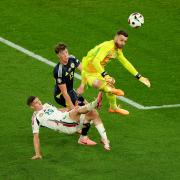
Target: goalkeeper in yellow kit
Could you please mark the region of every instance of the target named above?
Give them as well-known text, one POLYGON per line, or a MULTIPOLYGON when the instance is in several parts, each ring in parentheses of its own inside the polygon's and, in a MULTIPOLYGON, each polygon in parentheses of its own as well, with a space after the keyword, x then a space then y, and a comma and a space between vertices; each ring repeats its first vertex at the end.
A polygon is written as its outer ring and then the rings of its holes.
POLYGON ((116 101, 116 96, 123 96, 124 92, 122 90, 114 88, 115 80, 115 79, 109 76, 107 72, 106 72, 104 68, 108 62, 112 59, 116 59, 134 76, 141 82, 145 84, 146 86, 150 87, 150 83, 148 79, 140 75, 136 69, 133 66, 124 56, 122 50, 128 39, 128 34, 121 30, 116 33, 114 40, 106 41, 96 46, 88 52, 87 56, 83 58, 82 63, 82 81, 81 86, 77 89, 77 93, 82 94, 84 90, 84 86, 87 85, 97 88, 100 90, 105 92, 110 104, 109 112, 114 113, 118 113, 124 115, 128 115, 129 113, 128 111, 121 108, 117 106, 116 101))

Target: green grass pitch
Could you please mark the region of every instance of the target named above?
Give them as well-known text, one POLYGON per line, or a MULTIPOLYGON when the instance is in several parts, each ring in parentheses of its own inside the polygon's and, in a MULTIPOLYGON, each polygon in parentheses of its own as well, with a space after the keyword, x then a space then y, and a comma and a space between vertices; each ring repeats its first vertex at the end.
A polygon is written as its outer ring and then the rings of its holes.
MULTIPOLYGON (((43 159, 38 161, 30 160, 34 152, 32 140, 31 119, 31 112, 25 104, 28 95, 37 95, 45 102, 50 102, 57 106, 53 99, 53 92, 54 80, 52 76, 52 67, 42 63, 12 48, 0 43, 0 113, 1 117, 0 130, 0 179, 45 179, 80 180, 84 179, 89 180, 132 180, 180 180, 180 108, 149 110, 139 110, 125 103, 120 102, 122 106, 130 111, 130 115, 126 117, 107 113, 108 103, 104 96, 103 107, 99 112, 105 125, 112 147, 112 152, 105 152, 99 141, 99 137, 97 131, 92 127, 89 133, 90 137, 99 143, 96 147, 85 147, 77 144, 78 136, 74 135, 67 136, 47 129, 41 129, 40 136, 43 159)), ((180 1, 175 0, 153 1, 148 0, 144 1, 138 0, 131 1, 121 0, 117 1, 71 0, 30 0, 0 0, 0 36, 9 40, 52 61, 58 62, 54 52, 54 46, 57 42, 62 41, 68 44, 70 53, 81 59, 86 55, 87 51, 99 43, 113 38, 115 32, 119 29, 125 29, 129 34, 129 40, 124 49, 124 54, 139 71, 151 80, 152 87, 148 89, 131 76, 121 65, 113 61, 107 67, 107 71, 116 78, 117 86, 125 91, 126 97, 146 106, 176 104, 180 104, 180 81, 179 60, 180 54, 179 47, 180 41, 179 30, 180 20, 179 15, 180 1), (133 29, 127 24, 128 15, 135 11, 143 14, 145 18, 145 25, 139 29, 133 29)), ((84 95, 89 100, 96 96, 97 91, 89 88, 84 95)), ((75 88, 81 82, 75 78, 75 88)))

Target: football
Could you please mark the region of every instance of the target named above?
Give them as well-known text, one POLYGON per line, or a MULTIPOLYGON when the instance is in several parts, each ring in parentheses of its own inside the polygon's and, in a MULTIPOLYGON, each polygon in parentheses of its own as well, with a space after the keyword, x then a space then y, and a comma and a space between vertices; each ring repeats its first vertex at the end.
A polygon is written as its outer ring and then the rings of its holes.
POLYGON ((144 23, 144 19, 143 15, 137 12, 133 13, 129 16, 128 21, 129 25, 134 28, 138 28, 142 26, 144 23))

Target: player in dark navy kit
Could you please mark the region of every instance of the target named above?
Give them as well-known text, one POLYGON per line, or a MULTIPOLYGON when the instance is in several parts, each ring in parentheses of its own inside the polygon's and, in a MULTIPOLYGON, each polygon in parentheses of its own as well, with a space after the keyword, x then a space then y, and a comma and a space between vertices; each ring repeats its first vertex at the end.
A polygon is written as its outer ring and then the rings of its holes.
POLYGON ((76 92, 73 88, 74 74, 76 68, 78 68, 81 72, 81 66, 80 61, 73 56, 69 54, 65 44, 60 44, 56 47, 55 51, 60 60, 60 62, 55 66, 54 71, 54 77, 56 81, 56 83, 54 91, 54 97, 56 102, 61 105, 68 108, 73 109, 74 107, 77 103, 82 106, 83 104, 84 106, 84 98, 81 96, 79 97, 76 92), (79 104, 78 102, 79 100, 79 104))
MULTIPOLYGON (((81 64, 79 60, 73 56, 68 54, 68 50, 65 44, 61 43, 59 43, 55 48, 55 52, 57 55, 59 59, 59 63, 54 67, 54 71, 53 71, 56 82, 54 89, 54 98, 55 100, 58 104, 68 108, 69 110, 73 109, 76 105, 80 106, 84 105, 85 101, 85 99, 81 96, 79 96, 73 88, 74 74, 76 68, 77 68, 81 71, 82 71, 81 64)), ((95 145, 96 143, 91 140, 87 137, 87 133, 90 127, 90 123, 86 123, 82 129, 81 135, 78 141, 79 144, 81 144, 87 145, 91 144, 95 145)), ((88 115, 93 117, 92 118, 100 119, 101 120, 97 111, 94 110, 88 113, 88 115)), ((103 132, 104 126, 98 128, 103 132)))

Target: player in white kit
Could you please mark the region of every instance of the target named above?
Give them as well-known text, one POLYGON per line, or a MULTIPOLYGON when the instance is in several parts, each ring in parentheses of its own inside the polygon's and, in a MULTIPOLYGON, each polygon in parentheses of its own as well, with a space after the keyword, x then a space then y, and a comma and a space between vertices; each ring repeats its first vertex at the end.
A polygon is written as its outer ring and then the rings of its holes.
MULTIPOLYGON (((68 134, 72 134, 82 129, 84 123, 86 123, 92 121, 97 129, 101 137, 101 141, 104 145, 104 149, 106 150, 110 150, 109 140, 107 138, 106 132, 102 122, 100 119, 93 115, 94 116, 86 114, 91 111, 95 108, 100 108, 102 101, 102 93, 100 92, 96 100, 83 106, 77 107, 68 112, 60 109, 58 109, 52 105, 48 104, 49 103, 42 104, 38 97, 32 96, 31 96, 27 99, 27 103, 34 111, 32 118, 32 130, 34 135, 33 140, 34 144, 35 154, 32 158, 33 159, 41 159, 42 157, 40 150, 39 130, 41 126, 46 127, 59 132, 68 134)), ((93 141, 92 140, 92 144, 87 144, 90 145, 95 145, 93 141)), ((84 137, 87 138, 89 137, 84 137)))

